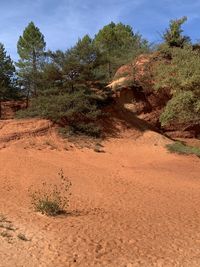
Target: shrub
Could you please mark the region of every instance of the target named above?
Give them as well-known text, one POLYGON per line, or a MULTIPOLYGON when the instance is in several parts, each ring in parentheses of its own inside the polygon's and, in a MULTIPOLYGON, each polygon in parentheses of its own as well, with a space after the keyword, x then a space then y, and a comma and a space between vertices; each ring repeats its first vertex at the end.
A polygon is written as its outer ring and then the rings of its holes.
POLYGON ((178 141, 171 144, 166 145, 167 149, 172 153, 175 153, 188 155, 193 154, 199 157, 200 157, 200 148, 189 146, 186 145, 181 142, 178 142, 178 141))
POLYGON ((54 185, 52 184, 42 183, 42 188, 41 188, 37 190, 33 191, 32 187, 29 189, 29 193, 31 198, 31 203, 35 210, 35 211, 40 212, 48 216, 55 216, 63 212, 68 208, 69 204, 69 199, 70 195, 71 195, 69 191, 71 186, 71 182, 68 178, 64 176, 63 170, 61 170, 58 174, 58 175, 60 179, 60 183, 59 185, 55 184, 54 185))
POLYGON ((179 94, 174 95, 172 99, 168 102, 163 112, 160 117, 160 121, 163 126, 171 122, 175 121, 180 123, 193 122, 198 121, 200 118, 200 109, 199 111, 196 104, 200 102, 197 97, 195 97, 194 93, 191 91, 185 91, 181 92, 177 93, 179 94))
POLYGON ((31 105, 29 109, 18 112, 17 115, 18 118, 31 117, 35 117, 46 118, 51 120, 59 124, 63 127, 70 127, 72 132, 76 133, 80 133, 92 136, 99 136, 101 131, 96 122, 96 121, 101 115, 101 111, 98 105, 98 100, 95 95, 90 92, 84 88, 80 88, 75 91, 71 92, 68 91, 64 92, 60 92, 55 89, 55 95, 43 95, 36 98, 32 100, 31 105))
POLYGON ((171 59, 166 61, 167 60, 161 59, 155 66, 153 71, 154 79, 154 90, 168 90, 171 96, 171 100, 167 103, 163 113, 160 118, 162 125, 165 125, 171 122, 191 123, 195 123, 200 121, 200 79, 200 56, 198 52, 193 50, 190 46, 182 48, 169 48, 171 55, 171 59))

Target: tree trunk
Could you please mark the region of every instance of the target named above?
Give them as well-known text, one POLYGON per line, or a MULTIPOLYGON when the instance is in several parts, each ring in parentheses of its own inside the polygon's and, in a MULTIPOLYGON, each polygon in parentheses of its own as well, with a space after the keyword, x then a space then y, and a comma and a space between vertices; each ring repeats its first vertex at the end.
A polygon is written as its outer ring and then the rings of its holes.
POLYGON ((109 78, 111 81, 112 75, 111 64, 112 63, 108 62, 108 66, 109 78))
POLYGON ((30 92, 30 84, 29 82, 28 87, 26 98, 26 110, 29 106, 29 102, 30 92))
POLYGON ((34 49, 33 50, 33 59, 32 63, 33 71, 33 75, 32 80, 33 78, 32 82, 33 90, 33 95, 36 96, 37 96, 36 80, 37 72, 36 56, 36 53, 34 49))

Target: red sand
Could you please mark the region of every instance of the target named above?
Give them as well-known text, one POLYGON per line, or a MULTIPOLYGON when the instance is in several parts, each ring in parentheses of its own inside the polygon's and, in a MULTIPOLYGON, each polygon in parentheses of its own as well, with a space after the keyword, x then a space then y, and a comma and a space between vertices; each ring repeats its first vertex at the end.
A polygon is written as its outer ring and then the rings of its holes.
MULTIPOLYGON (((72 266, 125 267, 140 266, 149 267, 153 266, 160 267, 177 266, 200 267, 200 161, 197 157, 189 156, 182 156, 168 153, 164 147, 168 140, 156 133, 148 131, 138 138, 135 137, 135 132, 130 130, 118 138, 113 138, 104 142, 105 153, 97 153, 90 149, 79 149, 67 142, 60 140, 53 131, 48 130, 49 123, 45 121, 9 121, 0 121, 0 177, 1 181, 0 194, 0 211, 7 219, 11 221, 16 230, 6 230, 13 236, 9 238, 0 235, 0 267, 65 267, 72 266), (45 180, 53 182, 57 182, 57 174, 61 168, 71 180, 73 185, 70 203, 70 215, 51 218, 37 214, 31 208, 27 190, 32 185, 37 186, 45 180), (24 234, 30 241, 23 241, 16 236, 20 233, 24 234)), ((4 231, 0 226, 0 234, 4 231)))

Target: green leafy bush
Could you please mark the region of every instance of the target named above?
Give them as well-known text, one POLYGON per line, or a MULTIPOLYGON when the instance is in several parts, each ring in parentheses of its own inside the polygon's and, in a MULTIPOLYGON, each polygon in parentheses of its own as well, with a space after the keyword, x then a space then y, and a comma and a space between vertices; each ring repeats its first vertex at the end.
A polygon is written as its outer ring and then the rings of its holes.
POLYGON ((161 125, 165 125, 170 122, 176 121, 182 123, 189 122, 193 121, 194 122, 199 120, 200 116, 200 111, 198 108, 198 99, 194 94, 192 91, 182 91, 184 92, 180 92, 172 97, 172 98, 167 104, 160 118, 161 125))

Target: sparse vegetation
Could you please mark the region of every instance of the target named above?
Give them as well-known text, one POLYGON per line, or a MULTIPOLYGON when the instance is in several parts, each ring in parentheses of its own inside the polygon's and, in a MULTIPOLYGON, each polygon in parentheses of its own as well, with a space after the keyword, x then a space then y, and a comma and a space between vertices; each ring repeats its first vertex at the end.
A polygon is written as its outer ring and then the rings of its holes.
POLYGON ((9 232, 5 231, 4 231, 0 233, 1 236, 5 238, 11 238, 12 236, 9 232))
POLYGON ((185 143, 180 142, 176 141, 178 142, 175 142, 171 144, 169 144, 166 146, 169 152, 174 153, 181 154, 190 155, 192 154, 197 156, 200 157, 200 148, 190 146, 183 144, 185 143))
POLYGON ((24 234, 20 233, 16 236, 19 237, 17 238, 23 241, 29 241, 29 240, 24 234))
POLYGON ((3 231, 0 231, 0 236, 7 239, 8 243, 12 243, 12 241, 16 238, 17 238, 24 241, 30 241, 24 234, 18 233, 17 235, 17 232, 18 228, 14 227, 11 221, 6 218, 3 214, 0 214, 0 229, 3 231))
POLYGON ((50 140, 46 140, 44 143, 44 145, 47 145, 48 146, 53 150, 58 148, 54 141, 49 139, 50 140))
POLYGON ((64 176, 63 170, 61 170, 58 174, 59 177, 58 184, 48 184, 45 182, 42 183, 42 187, 40 189, 34 190, 33 190, 32 186, 29 190, 29 194, 31 198, 31 203, 34 208, 35 211, 39 212, 48 216, 55 216, 61 213, 66 211, 69 205, 70 189, 72 185, 71 182, 68 177, 64 176))

